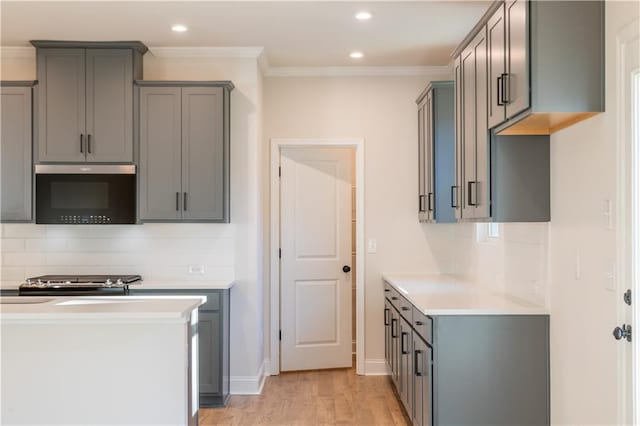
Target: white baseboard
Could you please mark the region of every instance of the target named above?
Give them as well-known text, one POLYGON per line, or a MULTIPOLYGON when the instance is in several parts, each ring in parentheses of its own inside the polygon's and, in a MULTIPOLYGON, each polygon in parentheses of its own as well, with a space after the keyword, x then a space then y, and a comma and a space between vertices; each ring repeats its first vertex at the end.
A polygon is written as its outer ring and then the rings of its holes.
POLYGON ((269 361, 265 359, 258 371, 258 374, 254 376, 230 376, 230 394, 235 395, 258 395, 262 393, 266 377, 269 371, 269 361))
POLYGON ((366 359, 365 364, 364 375, 388 375, 389 373, 385 359, 366 359))

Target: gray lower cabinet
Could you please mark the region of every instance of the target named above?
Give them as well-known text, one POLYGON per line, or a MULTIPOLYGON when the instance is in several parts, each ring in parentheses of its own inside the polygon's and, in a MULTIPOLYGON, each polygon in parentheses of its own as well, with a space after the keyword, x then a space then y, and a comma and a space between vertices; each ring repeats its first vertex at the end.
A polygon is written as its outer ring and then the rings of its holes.
POLYGON ((38 114, 37 162, 90 162, 94 163, 115 162, 133 163, 134 114, 133 80, 142 76, 142 55, 148 49, 140 42, 89 42, 85 43, 77 42, 32 41, 37 50, 37 76, 40 84, 38 114))
POLYGON ((0 87, 1 110, 0 137, 1 179, 0 222, 32 222, 32 118, 33 80, 24 82, 1 82, 0 87))
POLYGON ((455 145, 454 128, 455 124, 454 103, 454 81, 431 82, 416 101, 418 106, 419 162, 419 218, 420 222, 441 223, 456 222, 455 213, 455 145))
POLYGON ((189 289, 153 290, 131 289, 129 295, 207 295, 207 302, 199 308, 198 315, 199 319, 198 328, 199 359, 198 363, 199 373, 199 407, 216 407, 225 405, 229 397, 229 364, 230 290, 193 290, 189 289))
POLYGON ((234 86, 229 82, 161 82, 139 81, 138 85, 140 104, 139 116, 140 120, 140 220, 147 221, 229 222, 229 120, 230 92, 234 86))
POLYGON ((415 426, 466 426, 479 425, 508 426, 515 425, 538 426, 550 424, 549 315, 452 315, 426 316, 414 306, 412 314, 402 308, 407 301, 385 282, 385 320, 391 319, 385 323, 385 354, 392 373, 392 380, 404 408, 415 426), (393 327, 394 318, 398 326, 396 333, 393 327))

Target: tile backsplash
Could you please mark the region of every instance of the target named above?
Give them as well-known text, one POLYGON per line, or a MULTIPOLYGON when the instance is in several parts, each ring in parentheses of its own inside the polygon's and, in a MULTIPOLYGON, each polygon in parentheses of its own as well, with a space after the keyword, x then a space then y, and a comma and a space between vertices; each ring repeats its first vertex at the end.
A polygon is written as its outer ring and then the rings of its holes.
POLYGON ((145 280, 169 281, 225 280, 234 278, 234 247, 235 227, 229 224, 158 224, 102 226, 98 225, 69 226, 61 225, 1 224, 0 255, 0 277, 3 285, 21 281, 28 277, 46 274, 141 274, 145 280), (189 273, 190 266, 196 266, 197 273, 189 273))

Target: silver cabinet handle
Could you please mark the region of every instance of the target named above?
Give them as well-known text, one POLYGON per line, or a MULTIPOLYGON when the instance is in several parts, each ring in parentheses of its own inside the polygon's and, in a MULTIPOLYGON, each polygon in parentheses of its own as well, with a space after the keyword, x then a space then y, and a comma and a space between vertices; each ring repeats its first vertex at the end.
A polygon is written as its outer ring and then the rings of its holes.
POLYGON ((468 205, 471 206, 477 206, 477 181, 470 181, 466 184, 468 184, 468 205))

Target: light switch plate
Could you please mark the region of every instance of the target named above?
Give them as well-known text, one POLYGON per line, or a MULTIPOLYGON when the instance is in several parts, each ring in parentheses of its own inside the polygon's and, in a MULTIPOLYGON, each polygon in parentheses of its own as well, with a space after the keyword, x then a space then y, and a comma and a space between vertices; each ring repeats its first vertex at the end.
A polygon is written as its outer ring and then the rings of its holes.
POLYGON ((377 253, 377 240, 372 238, 368 240, 367 250, 367 254, 368 253, 372 254, 377 253))
POLYGON ((194 275, 202 275, 205 273, 205 269, 204 265, 189 265, 188 269, 188 273, 194 275))

